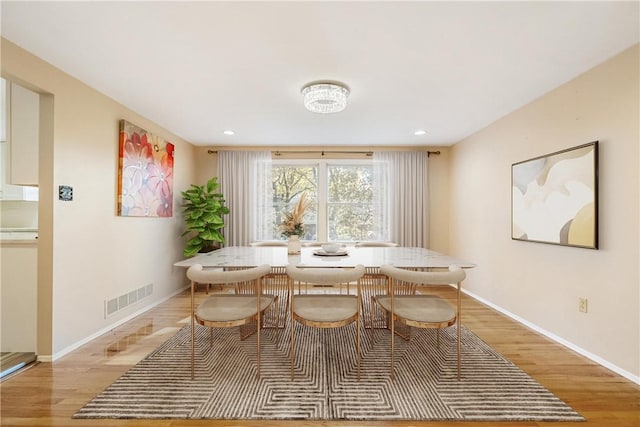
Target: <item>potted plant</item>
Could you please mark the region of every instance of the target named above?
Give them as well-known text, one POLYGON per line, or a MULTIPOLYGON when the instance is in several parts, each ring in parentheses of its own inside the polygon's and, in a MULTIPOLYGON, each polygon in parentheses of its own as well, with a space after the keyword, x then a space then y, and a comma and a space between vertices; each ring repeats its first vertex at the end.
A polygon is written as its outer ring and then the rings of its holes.
POLYGON ((280 226, 281 234, 286 237, 297 236, 302 237, 305 231, 304 227, 303 218, 311 202, 307 197, 306 193, 302 193, 299 199, 292 210, 292 211, 284 213, 284 218, 280 226))
POLYGON ((218 248, 226 242, 221 232, 225 224, 222 216, 229 213, 229 209, 224 205, 225 201, 222 194, 216 191, 219 187, 217 177, 213 177, 204 185, 199 186, 192 184, 190 189, 180 193, 185 201, 183 206, 186 229, 181 236, 191 233, 194 233, 186 243, 186 247, 183 252, 184 256, 189 257, 201 252, 208 252, 218 248))
POLYGON ((298 254, 301 250, 301 246, 300 237, 304 235, 305 230, 303 220, 306 211, 310 204, 310 201, 306 198, 306 193, 302 193, 298 201, 291 212, 285 213, 283 222, 280 225, 282 235, 288 238, 288 254, 298 254))

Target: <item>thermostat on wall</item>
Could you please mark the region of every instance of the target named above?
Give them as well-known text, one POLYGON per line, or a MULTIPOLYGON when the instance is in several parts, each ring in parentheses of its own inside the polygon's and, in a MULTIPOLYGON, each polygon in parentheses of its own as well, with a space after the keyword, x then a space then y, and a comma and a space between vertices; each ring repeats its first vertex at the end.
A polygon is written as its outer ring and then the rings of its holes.
POLYGON ((66 201, 72 201, 73 199, 73 189, 71 186, 61 185, 59 187, 59 200, 66 201))

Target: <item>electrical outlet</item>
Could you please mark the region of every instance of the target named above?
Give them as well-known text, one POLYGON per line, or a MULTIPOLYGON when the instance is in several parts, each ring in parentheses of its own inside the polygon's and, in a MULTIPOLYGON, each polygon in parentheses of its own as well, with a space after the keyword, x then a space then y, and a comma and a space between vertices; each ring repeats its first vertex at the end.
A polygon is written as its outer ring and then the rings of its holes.
POLYGON ((578 300, 578 310, 583 313, 587 313, 588 311, 588 302, 587 298, 579 297, 578 300))

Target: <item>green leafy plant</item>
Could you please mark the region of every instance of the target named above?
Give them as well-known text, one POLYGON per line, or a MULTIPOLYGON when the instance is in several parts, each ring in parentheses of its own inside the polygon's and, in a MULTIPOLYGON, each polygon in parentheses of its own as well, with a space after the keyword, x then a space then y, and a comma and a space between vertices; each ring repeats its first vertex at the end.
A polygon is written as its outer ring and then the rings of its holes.
POLYGON ((200 252, 206 252, 215 249, 226 242, 221 232, 225 224, 222 216, 229 213, 229 209, 224 205, 225 201, 222 194, 216 191, 219 187, 217 177, 213 177, 204 185, 200 186, 192 184, 191 188, 181 193, 185 203, 183 204, 186 229, 181 235, 193 234, 186 243, 183 255, 187 257, 192 256, 200 252))

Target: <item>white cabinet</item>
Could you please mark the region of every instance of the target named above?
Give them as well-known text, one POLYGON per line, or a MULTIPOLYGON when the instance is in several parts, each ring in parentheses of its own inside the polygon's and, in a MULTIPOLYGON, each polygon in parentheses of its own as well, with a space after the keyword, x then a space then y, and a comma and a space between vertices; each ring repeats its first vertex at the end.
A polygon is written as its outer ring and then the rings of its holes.
POLYGON ((38 186, 39 124, 39 109, 40 95, 12 82, 10 88, 10 109, 9 113, 10 121, 8 140, 9 146, 9 180, 10 184, 38 186))
POLYGON ((0 142, 5 143, 7 140, 7 126, 8 108, 7 87, 7 83, 5 79, 0 79, 0 142))
POLYGON ((9 183, 8 171, 6 165, 8 161, 8 154, 7 156, 8 148, 7 143, 3 142, 0 142, 0 200, 14 200, 39 201, 39 187, 17 185, 13 185, 9 183))
POLYGON ((0 241, 1 248, 0 252, 2 267, 0 281, 0 291, 2 295, 0 302, 0 352, 36 352, 37 316, 37 241, 30 242, 0 241))
POLYGON ((7 200, 38 200, 38 165, 39 135, 39 95, 16 84, 0 79, 0 105, 2 105, 0 127, 0 199, 7 200))

